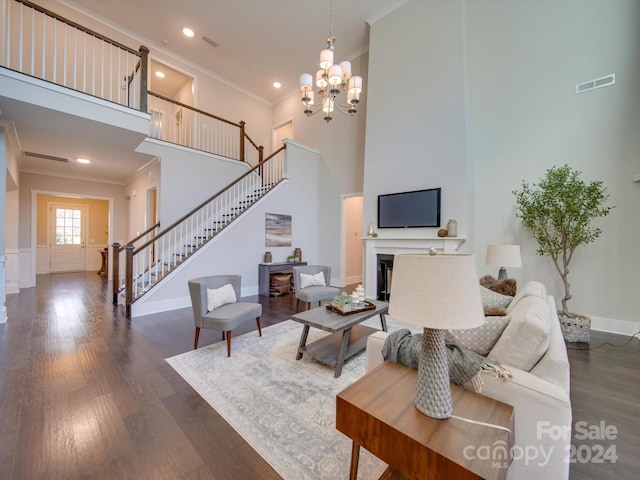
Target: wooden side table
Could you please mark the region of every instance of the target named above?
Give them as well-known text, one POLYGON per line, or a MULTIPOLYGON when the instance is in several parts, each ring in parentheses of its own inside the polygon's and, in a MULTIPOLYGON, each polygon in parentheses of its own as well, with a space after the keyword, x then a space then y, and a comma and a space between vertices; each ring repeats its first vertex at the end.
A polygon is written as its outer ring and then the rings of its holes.
MULTIPOLYGON (((350 479, 356 479, 361 445, 390 466, 390 468, 409 479, 429 480, 506 479, 509 461, 504 455, 512 448, 512 436, 506 431, 453 418, 441 420, 432 418, 423 414, 415 408, 414 403, 417 371, 392 362, 388 361, 367 374, 337 395, 336 418, 336 428, 353 440, 351 462, 350 479)), ((514 410, 511 406, 451 384, 452 392, 453 415, 473 420, 502 426, 514 431, 514 410)))

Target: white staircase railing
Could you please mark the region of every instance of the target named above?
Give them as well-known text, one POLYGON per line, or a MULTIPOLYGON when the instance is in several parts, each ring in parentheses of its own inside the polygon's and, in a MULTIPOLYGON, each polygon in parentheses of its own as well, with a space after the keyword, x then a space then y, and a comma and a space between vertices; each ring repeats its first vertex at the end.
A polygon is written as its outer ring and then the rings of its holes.
POLYGON ((124 247, 114 243, 112 266, 113 272, 114 304, 119 303, 120 299, 125 306, 126 316, 130 317, 131 304, 151 289, 155 285, 237 219, 262 197, 284 179, 285 145, 259 164, 255 166, 222 190, 162 231, 150 230, 146 235, 147 239, 137 247, 131 242, 124 247), (121 276, 119 265, 124 263, 125 269, 121 276))

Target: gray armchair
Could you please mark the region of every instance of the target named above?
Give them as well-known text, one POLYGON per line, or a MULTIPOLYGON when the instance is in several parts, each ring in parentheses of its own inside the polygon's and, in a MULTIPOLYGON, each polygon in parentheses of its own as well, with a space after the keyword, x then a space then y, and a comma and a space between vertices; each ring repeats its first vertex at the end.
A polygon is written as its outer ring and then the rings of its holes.
POLYGON ((241 287, 241 275, 215 275, 188 280, 195 325, 194 349, 197 348, 200 330, 202 328, 222 331, 223 337, 227 342, 227 356, 231 356, 231 330, 248 320, 256 319, 259 335, 262 337, 260 319, 262 312, 262 305, 258 303, 242 302, 228 303, 208 312, 207 289, 216 289, 230 283, 235 291, 236 298, 240 299, 241 287))
POLYGON ((342 290, 337 287, 333 287, 329 285, 331 278, 331 267, 327 266, 312 265, 301 266, 293 267, 296 302, 296 313, 299 309, 299 303, 301 300, 307 304, 307 309, 311 309, 311 302, 320 302, 324 300, 330 300, 339 295, 342 290), (308 286, 304 288, 300 288, 301 284, 301 274, 315 275, 320 272, 323 272, 326 284, 325 286, 318 285, 308 286))

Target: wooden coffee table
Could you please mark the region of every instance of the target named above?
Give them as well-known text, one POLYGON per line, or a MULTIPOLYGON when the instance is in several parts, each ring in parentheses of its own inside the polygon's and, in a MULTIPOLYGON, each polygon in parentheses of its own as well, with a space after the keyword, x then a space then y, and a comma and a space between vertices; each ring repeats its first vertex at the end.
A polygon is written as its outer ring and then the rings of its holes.
POLYGON ((369 302, 375 305, 375 309, 344 316, 329 310, 324 306, 297 313, 291 319, 304 325, 296 357, 297 361, 305 354, 322 363, 335 367, 335 378, 340 376, 344 362, 366 348, 367 337, 378 330, 373 328, 362 325, 360 323, 376 315, 380 315, 382 330, 387 331, 385 315, 388 311, 388 303, 370 300, 369 302), (310 327, 317 328, 332 333, 308 345, 306 343, 310 327))
MULTIPOLYGON (((507 455, 513 445, 513 439, 509 432, 484 425, 469 423, 458 418, 434 419, 421 413, 414 405, 417 371, 392 362, 386 361, 338 394, 336 398, 336 428, 353 440, 351 458, 350 479, 356 479, 361 446, 389 465, 390 469, 381 478, 389 479, 406 478, 414 480, 453 479, 460 480, 505 480, 508 471, 509 458, 499 457, 503 453, 507 455), (486 448, 481 453, 479 448, 486 448)), ((514 432, 514 407, 451 384, 452 392, 453 415, 475 421, 504 427, 514 432)))

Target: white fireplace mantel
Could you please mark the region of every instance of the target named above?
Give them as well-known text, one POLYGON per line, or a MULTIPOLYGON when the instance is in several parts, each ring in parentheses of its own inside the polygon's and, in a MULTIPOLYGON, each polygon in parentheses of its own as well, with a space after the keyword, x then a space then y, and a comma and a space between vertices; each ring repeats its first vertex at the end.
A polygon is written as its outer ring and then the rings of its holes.
POLYGON ((430 248, 434 247, 441 253, 451 254, 456 252, 465 241, 465 238, 457 237, 433 237, 409 238, 366 237, 362 239, 365 245, 364 272, 364 280, 366 297, 373 300, 376 296, 377 284, 377 255, 382 254, 392 255, 406 253, 426 253, 430 248))

